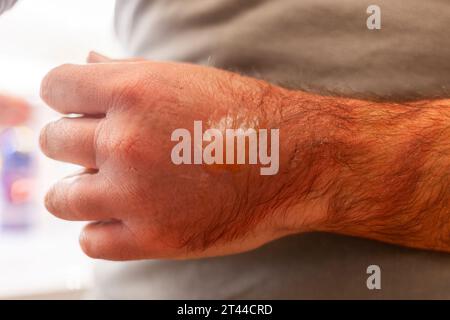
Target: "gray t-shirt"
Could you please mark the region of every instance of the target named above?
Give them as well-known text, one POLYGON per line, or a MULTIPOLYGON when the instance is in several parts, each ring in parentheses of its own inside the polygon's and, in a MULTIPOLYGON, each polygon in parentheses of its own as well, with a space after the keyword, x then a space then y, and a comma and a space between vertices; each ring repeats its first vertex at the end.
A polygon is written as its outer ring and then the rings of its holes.
POLYGON ((0 0, 0 14, 4 13, 4 12, 12 7, 17 1, 18 0, 0 0))
MULTIPOLYGON (((215 66, 262 78, 286 87, 328 94, 396 100, 425 97, 450 97, 450 2, 446 0, 248 0, 117 0, 116 27, 118 35, 130 54, 155 59, 185 61, 215 66), (366 8, 374 3, 381 7, 382 30, 368 30, 366 8)), ((231 256, 188 261, 102 262, 97 269, 97 296, 107 298, 143 298, 154 299, 177 298, 275 298, 450 298, 450 255, 409 249, 366 240, 328 234, 311 233, 294 236, 276 241, 252 252, 231 256), (373 264, 380 265, 382 272, 382 290, 368 290, 366 286, 366 268, 373 264)))

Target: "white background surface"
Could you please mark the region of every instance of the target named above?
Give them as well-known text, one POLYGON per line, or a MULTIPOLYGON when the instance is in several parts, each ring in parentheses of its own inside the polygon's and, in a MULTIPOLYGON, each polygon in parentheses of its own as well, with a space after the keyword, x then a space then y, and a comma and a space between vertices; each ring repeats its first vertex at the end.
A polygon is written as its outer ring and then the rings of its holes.
MULTIPOLYGON (((34 118, 31 124, 35 131, 35 141, 37 146, 38 129, 47 121, 58 116, 48 110, 38 99, 40 80, 51 68, 66 62, 83 63, 88 51, 93 49, 116 57, 119 51, 114 39, 112 24, 114 1, 110 0, 21 0, 17 6, 0 17, 0 92, 24 96, 34 101, 34 118)), ((39 186, 37 193, 36 215, 37 224, 33 231, 28 233, 0 233, 0 298, 27 298, 31 297, 58 298, 78 297, 90 285, 92 261, 83 255, 78 246, 78 233, 81 225, 57 220, 46 212, 42 204, 42 197, 46 189, 52 182, 76 169, 72 166, 63 165, 40 157, 39 186)))

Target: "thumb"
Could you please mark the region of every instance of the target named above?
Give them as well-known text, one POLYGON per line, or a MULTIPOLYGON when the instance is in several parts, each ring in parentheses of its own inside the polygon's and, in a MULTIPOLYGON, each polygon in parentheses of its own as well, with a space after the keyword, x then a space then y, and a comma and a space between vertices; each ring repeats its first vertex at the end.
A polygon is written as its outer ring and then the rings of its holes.
POLYGON ((146 60, 142 58, 138 58, 118 59, 112 59, 106 56, 94 51, 90 51, 87 58, 87 63, 104 63, 123 62, 137 62, 144 61, 146 60))
POLYGON ((90 51, 87 58, 87 63, 106 63, 111 62, 114 60, 94 51, 90 51))

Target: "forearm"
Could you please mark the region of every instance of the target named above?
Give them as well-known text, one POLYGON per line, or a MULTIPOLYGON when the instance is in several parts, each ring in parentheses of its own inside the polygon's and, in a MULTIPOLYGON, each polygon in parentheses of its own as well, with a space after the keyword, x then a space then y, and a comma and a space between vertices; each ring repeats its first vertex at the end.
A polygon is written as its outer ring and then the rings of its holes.
POLYGON ((450 200, 450 114, 446 100, 398 104, 392 103, 378 103, 289 92, 283 102, 282 125, 286 133, 284 149, 286 164, 290 169, 281 179, 289 179, 294 183, 288 183, 291 199, 286 209, 294 212, 292 224, 294 228, 341 233, 369 238, 409 246, 450 251, 450 225, 448 215, 448 204, 450 200))

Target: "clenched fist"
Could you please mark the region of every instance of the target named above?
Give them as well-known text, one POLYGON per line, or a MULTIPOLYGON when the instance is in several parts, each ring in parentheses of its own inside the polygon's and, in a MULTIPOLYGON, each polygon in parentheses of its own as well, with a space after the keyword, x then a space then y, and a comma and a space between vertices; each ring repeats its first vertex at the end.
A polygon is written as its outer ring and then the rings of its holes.
POLYGON ((279 88, 265 82, 216 69, 186 64, 143 61, 111 61, 99 56, 90 56, 97 64, 61 66, 50 72, 42 83, 42 98, 52 107, 63 114, 79 114, 50 124, 41 133, 41 149, 51 158, 80 165, 86 168, 84 172, 62 180, 49 191, 46 200, 48 210, 62 219, 90 221, 81 234, 81 246, 89 256, 108 259, 191 258, 231 254, 253 249, 270 241, 289 234, 308 231, 324 231, 368 238, 417 248, 450 251, 450 222, 448 211, 450 199, 450 148, 450 121, 449 100, 433 100, 404 103, 377 102, 322 96, 279 88))
MULTIPOLYGON (((80 239, 82 248, 89 256, 108 259, 181 258, 221 255, 249 250, 293 231, 286 227, 283 205, 286 195, 280 191, 286 182, 279 179, 285 169, 283 163, 285 150, 279 150, 280 170, 271 175, 261 175, 261 164, 238 163, 237 158, 240 151, 237 146, 229 150, 224 140, 221 145, 225 154, 236 151, 236 163, 220 161, 196 164, 194 158, 199 146, 194 145, 194 123, 202 123, 202 132, 212 128, 211 133, 226 134, 227 129, 264 129, 279 128, 281 117, 279 108, 284 96, 283 90, 267 83, 216 69, 184 64, 141 61, 112 61, 104 63, 81 65, 63 65, 51 71, 42 82, 41 96, 48 105, 63 114, 78 114, 80 117, 65 117, 43 128, 40 141, 43 152, 51 158, 80 165, 86 168, 84 172, 62 180, 51 189, 46 198, 46 206, 51 213, 65 220, 92 221, 84 229, 80 239), (178 128, 192 133, 192 147, 178 153, 174 151, 181 138, 176 135, 178 128), (187 162, 181 164, 172 158, 174 152, 187 162)), ((268 151, 279 152, 268 142, 268 151)))

